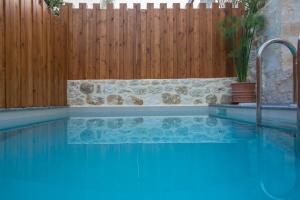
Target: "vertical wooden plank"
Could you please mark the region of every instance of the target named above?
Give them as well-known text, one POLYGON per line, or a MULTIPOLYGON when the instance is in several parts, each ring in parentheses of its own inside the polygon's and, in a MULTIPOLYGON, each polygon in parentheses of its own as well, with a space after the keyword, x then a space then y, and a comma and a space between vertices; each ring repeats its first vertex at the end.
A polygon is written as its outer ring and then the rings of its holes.
POLYGON ((107 36, 106 17, 106 11, 105 9, 101 9, 100 12, 100 33, 100 79, 108 79, 109 77, 109 71, 107 59, 107 36))
POLYGON ((57 100, 57 104, 55 105, 61 106, 63 105, 64 99, 64 79, 65 59, 65 40, 66 42, 65 33, 67 32, 64 25, 64 20, 67 13, 65 13, 65 6, 63 6, 59 17, 55 17, 55 29, 57 32, 57 34, 55 34, 55 50, 55 58, 57 78, 58 82, 57 83, 57 95, 59 96, 56 96, 57 100))
POLYGON ((47 91, 48 85, 47 76, 48 78, 47 69, 48 65, 47 64, 47 44, 48 46, 47 37, 47 22, 49 21, 48 16, 49 18, 48 12, 48 8, 45 2, 43 0, 41 4, 42 20, 42 59, 41 64, 42 80, 42 89, 41 87, 43 97, 42 100, 43 107, 44 106, 48 106, 50 105, 49 100, 47 97, 48 92, 47 91))
POLYGON ((193 29, 193 41, 191 45, 191 54, 192 59, 191 70, 191 77, 194 78, 199 78, 199 68, 200 64, 199 60, 200 56, 199 49, 200 51, 199 43, 200 45, 200 39, 199 34, 200 36, 199 25, 199 13, 200 9, 199 8, 197 9, 193 9, 193 25, 192 23, 193 29))
POLYGON ((136 31, 136 22, 137 24, 136 15, 136 10, 137 9, 133 8, 132 13, 133 13, 132 15, 133 17, 131 26, 132 30, 132 35, 131 33, 132 40, 132 44, 131 44, 133 49, 132 52, 132 56, 133 76, 130 78, 135 79, 137 76, 138 78, 138 72, 139 74, 137 67, 136 69, 137 61, 137 41, 136 36, 138 35, 136 31))
POLYGON ((55 30, 54 39, 53 50, 54 48, 54 64, 53 69, 54 67, 54 74, 53 72, 54 78, 54 106, 59 106, 60 104, 60 97, 59 97, 61 90, 61 85, 60 81, 61 77, 60 70, 61 64, 60 66, 62 50, 60 47, 61 39, 61 30, 60 17, 54 16, 55 15, 52 16, 53 20, 53 30, 55 30))
POLYGON ((220 57, 218 65, 219 69, 218 71, 219 71, 218 77, 226 77, 227 72, 226 61, 226 50, 225 39, 222 33, 222 31, 220 27, 220 22, 225 19, 225 8, 220 8, 219 6, 218 13, 217 28, 216 28, 218 43, 219 49, 218 54, 219 52, 219 57, 220 57))
POLYGON ((177 44, 178 52, 178 78, 187 78, 188 71, 187 70, 187 43, 186 24, 187 23, 186 18, 187 14, 185 9, 180 9, 179 16, 178 33, 178 46, 177 44))
POLYGON ((43 49, 43 36, 42 38, 43 30, 42 22, 43 17, 42 12, 42 2, 37 1, 33 1, 33 39, 33 78, 33 90, 33 105, 36 106, 43 106, 44 97, 43 94, 43 81, 45 77, 42 75, 44 75, 42 63, 43 61, 42 53, 43 49))
POLYGON ((120 69, 119 60, 120 52, 119 48, 120 38, 120 10, 116 9, 115 9, 113 13, 114 19, 113 27, 114 31, 113 38, 113 52, 112 63, 112 67, 113 71, 112 76, 111 78, 115 79, 119 79, 120 75, 120 69))
POLYGON ((160 6, 160 11, 159 9, 160 16, 159 20, 160 24, 159 31, 160 29, 160 63, 161 77, 159 78, 167 78, 168 76, 168 64, 167 62, 169 54, 168 56, 167 44, 168 45, 167 40, 168 42, 167 33, 167 27, 168 29, 167 20, 167 4, 165 3, 161 3, 160 6))
POLYGON ((126 16, 126 5, 128 4, 122 4, 124 3, 120 4, 120 22, 119 37, 120 41, 119 56, 119 77, 120 79, 124 79, 124 75, 125 59, 125 39, 125 21, 127 21, 126 16))
POLYGON ((206 73, 207 71, 206 77, 209 78, 214 77, 214 73, 213 58, 214 58, 213 55, 213 32, 212 25, 213 21, 212 16, 212 9, 206 9, 206 19, 207 25, 206 23, 207 29, 207 35, 206 39, 207 41, 206 45, 207 49, 206 50, 207 68, 206 73))
POLYGON ((100 8, 100 4, 93 4, 93 9, 95 10, 96 20, 95 25, 96 23, 96 31, 95 52, 95 68, 96 66, 95 73, 95 77, 96 79, 100 79, 100 64, 101 66, 100 59, 100 50, 101 52, 100 44, 100 40, 101 34, 100 36, 101 29, 100 31, 101 17, 100 8))
POLYGON ((96 34, 97 27, 96 20, 96 9, 95 7, 92 9, 87 9, 87 30, 86 28, 87 34, 87 77, 85 78, 90 79, 95 79, 96 77, 96 45, 97 47, 96 34))
POLYGON ((0 1, 0 108, 2 108, 6 107, 5 98, 5 22, 4 1, 0 1))
POLYGON ((223 69, 221 65, 222 56, 220 51, 221 47, 219 35, 220 32, 218 22, 220 13, 219 4, 220 3, 213 3, 212 6, 212 51, 213 55, 212 59, 213 65, 213 77, 221 77, 223 73, 223 69))
POLYGON ((54 78, 53 74, 54 58, 54 53, 53 55, 54 49, 53 47, 54 43, 54 37, 53 28, 52 26, 53 22, 50 11, 48 9, 47 18, 47 96, 49 104, 49 105, 53 105, 53 87, 54 83, 53 78, 54 78))
POLYGON ((139 77, 143 79, 147 78, 147 14, 146 10, 141 10, 141 41, 141 65, 140 63, 141 71, 141 77, 139 77))
POLYGON ((74 54, 73 45, 73 4, 69 3, 66 3, 66 5, 68 9, 68 43, 68 48, 67 46, 68 51, 67 60, 68 65, 67 68, 67 75, 68 79, 71 79, 72 75, 73 66, 72 65, 73 61, 72 60, 72 55, 74 54))
POLYGON ((207 57, 209 49, 208 47, 209 43, 207 38, 208 34, 208 30, 207 15, 206 3, 200 3, 199 6, 199 40, 200 38, 199 45, 199 55, 200 53, 199 60, 199 78, 208 77, 210 67, 208 63, 208 59, 207 57))
POLYGON ((126 39, 126 46, 125 65, 124 71, 125 73, 125 79, 130 79, 134 78, 134 36, 135 12, 133 9, 128 9, 127 12, 127 20, 125 23, 127 24, 126 39))
POLYGON ((53 69, 53 56, 52 51, 53 53, 52 47, 53 43, 52 38, 53 32, 52 34, 51 23, 51 14, 49 10, 47 8, 44 12, 44 16, 45 22, 44 26, 46 26, 46 48, 45 50, 47 55, 46 66, 46 80, 47 94, 46 92, 47 103, 48 105, 52 105, 52 93, 53 77, 52 73, 53 69))
POLYGON ((59 104, 60 106, 64 106, 67 105, 67 76, 68 68, 67 70, 68 64, 68 60, 67 62, 68 54, 68 30, 68 26, 69 22, 68 17, 69 17, 68 8, 65 4, 61 9, 61 25, 62 29, 61 36, 61 46, 60 46, 62 50, 60 70, 61 79, 60 80, 61 87, 60 85, 61 90, 60 95, 61 98, 59 104))
POLYGON ((59 40, 60 32, 58 23, 58 17, 51 15, 52 25, 52 31, 55 30, 55 32, 51 34, 53 34, 53 43, 52 47, 53 51, 52 50, 53 56, 52 77, 53 82, 52 85, 52 99, 53 97, 52 104, 54 106, 58 106, 59 104, 59 85, 60 87, 59 78, 59 61, 61 53, 61 49, 57 48, 59 47, 59 40))
POLYGON ((56 49, 55 51, 56 45, 56 39, 57 31, 53 32, 53 30, 56 30, 56 19, 54 15, 50 14, 50 29, 52 33, 51 36, 50 41, 51 39, 51 67, 50 65, 51 71, 51 81, 53 81, 49 84, 51 84, 51 105, 55 106, 56 105, 57 105, 57 90, 58 84, 57 86, 58 81, 57 76, 57 68, 56 59, 57 61, 56 54, 56 49))
POLYGON ((19 0, 10 0, 5 2, 5 30, 6 42, 5 46, 6 50, 5 58, 6 62, 6 104, 8 108, 15 107, 19 107, 21 102, 20 99, 21 96, 20 91, 21 85, 20 62, 21 58, 20 45, 20 15, 19 17, 20 9, 19 0))
POLYGON ((78 25, 79 31, 78 40, 73 42, 78 42, 79 45, 78 50, 79 50, 78 55, 77 55, 79 59, 78 61, 79 67, 78 65, 79 71, 79 77, 76 79, 86 79, 87 75, 87 10, 86 3, 80 3, 79 6, 79 18, 78 25))
POLYGON ((135 18, 135 28, 134 35, 135 33, 134 40, 134 78, 136 79, 140 79, 141 77, 141 19, 140 8, 140 4, 134 4, 135 18))
POLYGON ((194 37, 193 30, 194 32, 193 25, 193 5, 191 4, 187 4, 186 9, 186 23, 187 31, 186 29, 187 36, 187 40, 186 38, 187 44, 186 49, 187 63, 186 68, 187 66, 187 70, 186 74, 188 78, 191 77, 192 74, 191 73, 193 61, 192 53, 192 49, 194 41, 193 35, 194 37))
POLYGON ((174 20, 173 9, 167 9, 167 37, 166 35, 167 43, 167 56, 168 54, 167 61, 167 78, 174 78, 174 20))
POLYGON ((158 79, 161 78, 161 74, 160 57, 161 57, 160 52, 160 31, 160 10, 156 9, 154 9, 154 22, 153 47, 153 53, 151 59, 152 59, 152 63, 153 73, 152 78, 158 79))
POLYGON ((68 33, 67 25, 66 21, 68 17, 67 8, 66 6, 63 6, 59 17, 53 16, 54 24, 55 35, 54 38, 54 58, 55 56, 54 63, 54 77, 55 87, 56 87, 54 92, 55 96, 56 97, 54 101, 56 106, 61 106, 65 104, 65 99, 64 97, 66 89, 65 87, 66 81, 65 75, 66 73, 66 66, 67 64, 66 59, 67 55, 66 51, 67 42, 66 44, 67 38, 67 31, 68 33))
POLYGON ((147 78, 152 78, 152 76, 154 73, 152 71, 153 65, 152 67, 152 62, 151 62, 153 54, 152 55, 152 51, 153 45, 152 47, 153 41, 152 43, 153 38, 153 34, 154 22, 153 18, 154 18, 153 12, 154 4, 152 3, 148 3, 147 6, 147 23, 147 30, 146 53, 147 51, 146 60, 147 60, 146 63, 147 72, 146 73, 147 78))
POLYGON ((81 78, 86 79, 87 79, 88 74, 87 70, 88 62, 88 47, 87 43, 88 39, 87 30, 87 4, 85 3, 81 3, 79 4, 81 16, 81 33, 79 43, 80 43, 79 66, 81 70, 82 68, 83 73, 81 78))
POLYGON ((174 45, 173 52, 174 57, 173 62, 173 66, 174 74, 173 78, 179 78, 179 66, 178 68, 179 55, 180 51, 179 50, 179 46, 180 42, 179 41, 180 37, 179 30, 180 12, 180 4, 178 3, 174 3, 173 6, 173 22, 174 26, 173 35, 173 47, 174 45))
POLYGON ((50 24, 49 10, 45 4, 43 7, 43 61, 45 77, 44 82, 45 86, 45 90, 44 94, 45 96, 44 101, 44 105, 48 106, 52 105, 51 104, 49 96, 49 90, 48 92, 50 82, 49 81, 49 71, 48 67, 49 67, 48 63, 49 57, 48 59, 49 53, 48 54, 49 45, 49 36, 50 38, 49 31, 49 22, 50 24))
POLYGON ((113 8, 113 4, 109 4, 108 3, 106 12, 107 16, 106 18, 107 34, 106 32, 107 38, 107 44, 106 51, 108 60, 107 62, 109 70, 109 78, 113 78, 114 76, 113 55, 113 48, 114 30, 114 17, 113 12, 114 12, 113 8))
POLYGON ((81 79, 83 71, 84 70, 80 69, 79 61, 80 47, 81 34, 82 34, 81 30, 82 22, 81 17, 81 13, 79 9, 72 9, 72 19, 70 31, 71 29, 72 31, 71 37, 68 38, 72 41, 70 41, 70 45, 72 45, 72 49, 70 53, 71 60, 70 64, 71 68, 71 70, 69 70, 69 79, 72 80, 81 79))

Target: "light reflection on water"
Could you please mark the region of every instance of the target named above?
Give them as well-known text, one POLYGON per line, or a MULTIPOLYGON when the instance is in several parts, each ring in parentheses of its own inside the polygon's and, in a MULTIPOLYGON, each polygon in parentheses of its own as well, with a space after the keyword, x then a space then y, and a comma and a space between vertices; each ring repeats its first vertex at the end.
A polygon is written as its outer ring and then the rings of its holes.
POLYGON ((261 181, 260 185, 265 194, 272 199, 296 199, 300 197, 300 155, 299 149, 300 145, 299 136, 294 137, 281 131, 276 130, 268 128, 261 128, 259 131, 261 135, 260 139, 259 150, 259 168, 261 181))
POLYGON ((102 199, 187 199, 298 199, 300 194, 299 180, 300 168, 296 153, 299 149, 299 139, 283 131, 266 128, 257 129, 255 126, 207 116, 179 117, 170 117, 83 118, 77 117, 52 122, 0 134, 0 193, 1 199, 102 199))
POLYGON ((138 117, 116 118, 82 118, 78 117, 68 119, 68 144, 110 144, 133 143, 210 143, 214 142, 219 143, 227 143, 242 139, 255 137, 255 127, 251 125, 237 123, 233 125, 223 120, 212 117, 203 116, 193 117, 138 117))

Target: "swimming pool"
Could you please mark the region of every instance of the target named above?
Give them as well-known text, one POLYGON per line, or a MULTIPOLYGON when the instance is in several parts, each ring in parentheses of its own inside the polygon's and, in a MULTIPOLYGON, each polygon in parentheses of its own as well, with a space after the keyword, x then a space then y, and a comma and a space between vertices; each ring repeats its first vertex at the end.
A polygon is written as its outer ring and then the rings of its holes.
POLYGON ((61 113, 52 111, 55 116, 47 121, 19 126, 12 126, 16 121, 10 123, 11 127, 2 128, 0 135, 0 196, 3 200, 26 199, 99 199, 111 200, 128 199, 134 200, 139 199, 175 199, 300 199, 300 151, 298 138, 295 131, 269 128, 257 128, 254 124, 210 116, 206 108, 182 110, 173 108, 171 109, 140 112, 130 109, 122 112, 107 109, 104 113, 94 109, 66 109, 61 113))

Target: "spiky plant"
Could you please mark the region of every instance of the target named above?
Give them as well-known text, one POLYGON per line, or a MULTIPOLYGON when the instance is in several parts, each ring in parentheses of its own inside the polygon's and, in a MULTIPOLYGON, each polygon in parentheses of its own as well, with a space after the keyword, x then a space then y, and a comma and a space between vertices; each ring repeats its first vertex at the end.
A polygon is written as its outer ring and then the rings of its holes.
POLYGON ((264 16, 259 12, 261 8, 263 8, 267 0, 232 0, 233 5, 240 3, 240 5, 244 6, 245 10, 242 16, 229 16, 224 19, 221 24, 225 38, 229 40, 232 48, 230 52, 229 56, 233 58, 236 68, 237 76, 239 82, 246 82, 247 78, 250 55, 253 41, 257 33, 265 27, 266 21, 264 16), (235 41, 238 34, 240 34, 240 41, 235 41))
POLYGON ((54 15, 59 15, 60 9, 60 8, 63 4, 63 0, 45 0, 46 3, 48 7, 52 12, 54 15))

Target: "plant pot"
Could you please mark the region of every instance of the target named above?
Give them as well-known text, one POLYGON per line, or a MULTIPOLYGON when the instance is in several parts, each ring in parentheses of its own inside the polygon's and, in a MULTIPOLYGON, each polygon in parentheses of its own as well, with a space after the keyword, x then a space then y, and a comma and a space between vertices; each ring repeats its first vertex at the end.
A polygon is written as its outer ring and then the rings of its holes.
POLYGON ((256 83, 240 82, 238 83, 234 83, 230 86, 232 86, 232 102, 233 104, 242 103, 252 103, 256 101, 255 88, 256 83))

